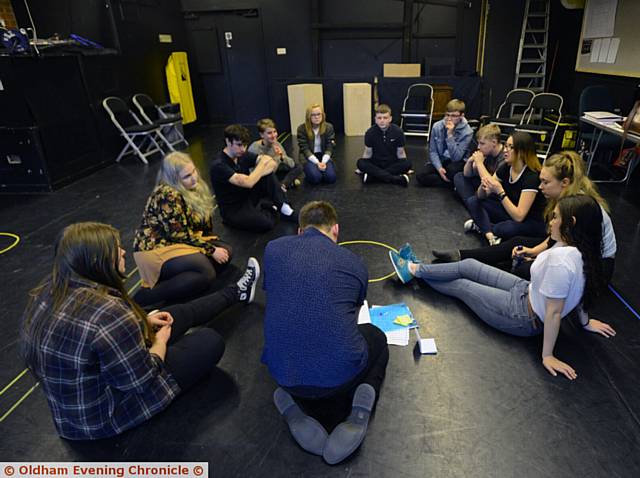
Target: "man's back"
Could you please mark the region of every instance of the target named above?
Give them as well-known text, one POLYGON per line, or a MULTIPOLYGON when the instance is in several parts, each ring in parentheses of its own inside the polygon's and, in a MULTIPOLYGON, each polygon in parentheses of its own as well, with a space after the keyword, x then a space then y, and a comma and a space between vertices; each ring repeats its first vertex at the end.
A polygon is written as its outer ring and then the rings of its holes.
POLYGON ((265 249, 264 262, 265 277, 264 285, 267 295, 265 319, 265 347, 262 359, 278 383, 283 386, 335 387, 351 379, 363 369, 367 361, 366 343, 357 328, 357 312, 366 295, 368 271, 358 256, 339 246, 315 228, 310 227, 302 235, 283 237, 270 242, 265 249))

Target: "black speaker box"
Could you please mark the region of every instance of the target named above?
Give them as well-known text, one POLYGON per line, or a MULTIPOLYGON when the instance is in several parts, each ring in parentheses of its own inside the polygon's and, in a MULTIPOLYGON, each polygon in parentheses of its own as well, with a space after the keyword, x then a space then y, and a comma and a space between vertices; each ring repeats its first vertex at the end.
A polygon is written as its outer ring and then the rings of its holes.
POLYGON ((51 187, 44 154, 40 139, 38 127, 10 128, 0 127, 0 192, 50 191, 51 187))

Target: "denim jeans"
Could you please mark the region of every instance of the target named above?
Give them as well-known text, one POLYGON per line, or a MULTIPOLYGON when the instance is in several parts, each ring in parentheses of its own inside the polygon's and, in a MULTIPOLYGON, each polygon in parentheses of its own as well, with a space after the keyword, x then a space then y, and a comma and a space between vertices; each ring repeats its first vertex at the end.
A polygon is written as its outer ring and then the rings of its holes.
MULTIPOLYGON (((337 177, 334 164, 332 160, 331 160, 326 163, 326 168, 323 172, 315 164, 310 161, 307 161, 304 166, 305 180, 306 178, 307 183, 315 185, 323 182, 331 184, 336 182, 337 177)), ((321 160, 321 156, 316 159, 321 160)))
POLYGON ((456 192, 460 197, 466 205, 468 199, 472 197, 476 196, 477 190, 481 183, 481 179, 477 176, 472 176, 470 177, 464 176, 464 172, 460 172, 455 175, 453 179, 454 185, 456 192))
POLYGON ((490 326, 511 335, 527 337, 537 335, 543 331, 542 327, 536 328, 536 317, 529 315, 528 298, 528 288, 529 282, 516 276, 480 262, 474 259, 467 259, 462 261, 442 264, 420 264, 416 272, 416 277, 423 279, 434 289, 443 294, 455 297, 463 301, 477 315, 490 326))

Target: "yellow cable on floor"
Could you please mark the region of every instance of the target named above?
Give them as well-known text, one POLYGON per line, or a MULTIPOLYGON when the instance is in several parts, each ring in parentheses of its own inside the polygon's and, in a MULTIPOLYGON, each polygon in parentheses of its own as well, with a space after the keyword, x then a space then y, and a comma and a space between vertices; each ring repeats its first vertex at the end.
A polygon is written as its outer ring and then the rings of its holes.
MULTIPOLYGON (((375 241, 363 240, 354 240, 352 241, 347 241, 341 242, 337 245, 344 246, 342 245, 359 244, 367 244, 380 246, 390 250, 394 252, 398 253, 398 250, 393 247, 383 243, 375 241)), ((395 271, 381 277, 373 279, 369 279, 368 282, 371 283, 380 282, 390 278, 395 275, 395 271)))
POLYGON ((0 254, 2 254, 12 249, 17 246, 17 245, 20 241, 20 237, 17 235, 12 233, 4 232, 0 232, 0 236, 5 236, 13 238, 15 241, 9 246, 1 250, 0 249, 0 254))

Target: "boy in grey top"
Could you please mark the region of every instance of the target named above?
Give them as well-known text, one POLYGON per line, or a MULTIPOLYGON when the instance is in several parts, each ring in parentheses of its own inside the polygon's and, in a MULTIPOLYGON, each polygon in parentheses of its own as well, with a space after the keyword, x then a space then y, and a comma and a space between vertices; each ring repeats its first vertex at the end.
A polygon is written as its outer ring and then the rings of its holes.
POLYGON ((276 161, 277 165, 276 175, 280 179, 282 188, 285 192, 291 185, 296 186, 300 184, 299 178, 302 173, 302 167, 296 163, 294 159, 288 156, 283 146, 277 140, 278 134, 276 126, 274 121, 268 118, 264 118, 257 122, 258 131, 261 139, 254 142, 249 146, 248 151, 258 155, 266 155, 270 156, 276 161))

